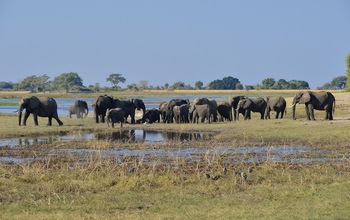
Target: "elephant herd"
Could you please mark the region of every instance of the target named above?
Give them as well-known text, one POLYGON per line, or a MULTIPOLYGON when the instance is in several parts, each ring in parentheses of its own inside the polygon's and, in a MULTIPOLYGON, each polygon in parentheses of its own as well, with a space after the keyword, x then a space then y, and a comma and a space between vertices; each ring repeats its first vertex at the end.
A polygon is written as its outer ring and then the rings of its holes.
MULTIPOLYGON (((196 98, 192 103, 187 99, 173 99, 169 101, 160 103, 159 108, 146 109, 143 100, 139 99, 123 100, 114 98, 108 95, 96 97, 92 105, 94 112, 94 116, 96 123, 103 122, 111 123, 113 128, 115 123, 121 123, 121 128, 130 116, 131 120, 130 123, 153 123, 157 122, 170 123, 199 123, 199 121, 208 123, 222 121, 228 121, 239 120, 239 114, 242 114, 245 120, 251 119, 251 112, 260 113, 260 119, 270 119, 270 111, 276 111, 275 118, 283 118, 286 110, 286 101, 282 96, 272 97, 262 97, 250 98, 246 96, 230 96, 227 101, 218 101, 208 98, 196 98), (142 117, 135 121, 135 110, 142 110, 142 117)), ((308 120, 315 120, 314 114, 314 110, 321 110, 326 112, 325 119, 332 120, 335 106, 335 98, 330 92, 322 91, 317 92, 309 91, 300 91, 294 96, 292 104, 293 113, 292 118, 296 119, 295 112, 296 104, 305 104, 306 116, 308 120)), ((52 98, 48 97, 37 97, 33 96, 28 98, 20 99, 18 112, 19 114, 18 121, 21 126, 22 110, 26 109, 25 115, 23 121, 23 125, 26 125, 26 121, 30 114, 33 114, 35 126, 39 124, 37 117, 48 117, 48 126, 52 126, 52 118, 56 119, 59 125, 63 125, 62 121, 58 118, 56 101, 52 98)), ((86 117, 88 113, 88 106, 86 102, 82 100, 77 100, 74 105, 69 107, 69 116, 76 114, 78 118, 86 117)))

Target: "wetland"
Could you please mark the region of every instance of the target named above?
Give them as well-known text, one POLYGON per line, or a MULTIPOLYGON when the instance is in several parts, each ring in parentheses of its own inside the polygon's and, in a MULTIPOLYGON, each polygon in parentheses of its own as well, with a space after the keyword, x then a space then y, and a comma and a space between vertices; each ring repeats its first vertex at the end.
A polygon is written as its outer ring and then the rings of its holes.
MULTIPOLYGON (((315 112, 317 121, 306 121, 303 107, 298 105, 297 120, 292 120, 289 111, 284 119, 261 120, 253 112, 251 121, 222 122, 207 124, 127 124, 122 128, 112 128, 104 124, 95 124, 91 110, 87 119, 69 118, 64 111, 70 102, 65 97, 58 101, 63 126, 54 125, 50 127, 45 126, 47 119, 39 118, 39 126, 34 126, 32 116, 28 120, 27 127, 18 126, 17 115, 12 113, 16 106, 0 115, 0 209, 4 219, 57 219, 61 218, 90 219, 210 219, 214 218, 225 219, 238 218, 281 219, 346 219, 350 214, 350 206, 347 202, 350 198, 350 165, 349 161, 350 97, 349 93, 335 92, 337 102, 334 121, 323 121, 324 112, 315 112), (239 176, 242 171, 247 173, 246 182, 239 176)), ((147 109, 157 105, 161 101, 172 97, 151 95, 149 99, 143 94, 147 109)), ((210 96, 225 100, 228 94, 223 92, 218 94, 175 94, 182 97, 210 96)), ((283 92, 289 106, 294 92, 283 92)), ((280 94, 275 91, 263 92, 269 95, 280 94)), ((17 98, 3 99, 7 104, 17 98)), ((77 97, 67 97, 74 102, 77 97)), ((249 95, 258 96, 258 91, 249 95)), ((91 101, 94 97, 85 97, 91 101)))

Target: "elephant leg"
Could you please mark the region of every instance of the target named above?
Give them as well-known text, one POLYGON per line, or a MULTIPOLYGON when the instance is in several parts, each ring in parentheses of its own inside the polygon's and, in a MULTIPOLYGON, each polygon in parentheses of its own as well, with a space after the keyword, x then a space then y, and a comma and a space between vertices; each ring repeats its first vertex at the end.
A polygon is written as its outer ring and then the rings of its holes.
POLYGON ((99 116, 96 112, 95 114, 95 119, 96 123, 99 123, 99 116))
POLYGON ((58 117, 58 115, 57 115, 55 116, 54 117, 54 118, 57 122, 59 125, 60 126, 64 125, 63 124, 63 123, 58 117))
POLYGON ((46 125, 51 126, 52 126, 52 117, 50 115, 48 118, 48 124, 46 125))
POLYGON ((278 111, 276 111, 276 117, 274 118, 278 119, 280 112, 278 111))
POLYGON ((23 125, 26 126, 26 122, 30 114, 29 112, 26 112, 23 119, 23 125))
POLYGON ((307 118, 309 120, 311 120, 310 116, 310 112, 308 107, 309 106, 305 105, 305 109, 307 118))
POLYGON ((309 112, 311 120, 315 120, 314 113, 314 109, 313 105, 309 105, 309 112))
POLYGON ((38 118, 37 114, 33 114, 35 126, 38 126, 38 118))
POLYGON ((247 120, 249 117, 249 111, 247 109, 244 114, 244 120, 247 120))

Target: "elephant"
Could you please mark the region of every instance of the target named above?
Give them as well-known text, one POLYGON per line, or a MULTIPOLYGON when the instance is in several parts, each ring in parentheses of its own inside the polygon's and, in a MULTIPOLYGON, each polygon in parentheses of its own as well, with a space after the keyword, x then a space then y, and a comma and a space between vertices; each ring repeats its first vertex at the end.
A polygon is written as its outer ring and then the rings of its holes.
POLYGON ((243 99, 238 102, 236 111, 236 115, 237 121, 239 118, 239 113, 242 113, 244 116, 244 120, 251 119, 251 112, 259 112, 261 115, 260 119, 264 119, 265 113, 265 112, 267 105, 266 101, 261 97, 257 97, 259 98, 253 98, 243 99))
POLYGON ((225 120, 232 121, 232 106, 227 102, 220 102, 222 103, 218 103, 217 110, 220 116, 220 120, 223 121, 225 120))
POLYGON ((123 109, 124 113, 125 122, 127 122, 127 119, 129 115, 131 118, 131 124, 134 124, 135 122, 135 110, 141 110, 142 108, 143 114, 142 112, 142 117, 144 117, 146 109, 143 100, 139 99, 123 100, 118 99, 114 99, 114 107, 121 108, 123 109))
POLYGON ((160 111, 158 109, 154 108, 152 109, 147 109, 143 117, 136 122, 141 123, 151 123, 149 124, 157 122, 160 123, 160 111))
POLYGON ((293 112, 293 117, 294 121, 296 119, 295 112, 296 105, 297 103, 301 104, 305 104, 305 108, 306 114, 308 120, 315 120, 314 113, 314 109, 319 110, 326 111, 325 121, 326 120, 333 120, 333 115, 335 107, 335 99, 332 93, 324 91, 317 92, 307 91, 300 91, 294 96, 292 104, 293 112))
POLYGON ((177 123, 189 123, 189 104, 183 104, 180 106, 174 106, 173 110, 174 118, 177 123))
POLYGON ((71 118, 72 113, 77 115, 77 118, 84 118, 82 117, 86 118, 88 114, 89 110, 88 107, 88 103, 87 105, 86 101, 80 100, 76 100, 74 105, 71 105, 69 108, 69 117, 71 118), (85 113, 85 117, 84 116, 85 113))
POLYGON ((237 111, 236 113, 237 106, 239 101, 243 99, 248 99, 248 97, 244 96, 240 95, 242 96, 229 96, 228 101, 230 105, 231 105, 233 110, 233 114, 234 120, 237 120, 237 111))
POLYGON ((210 115, 211 115, 213 120, 211 121, 216 122, 218 120, 217 115, 217 103, 214 99, 202 98, 197 98, 193 101, 193 105, 197 105, 208 104, 210 107, 210 115))
POLYGON ((168 110, 168 106, 169 102, 165 102, 167 101, 160 103, 159 108, 158 106, 159 112, 160 113, 163 123, 166 123, 167 119, 167 115, 169 115, 168 110))
POLYGON ((173 116, 174 118, 173 111, 173 107, 175 106, 179 106, 183 104, 190 104, 189 100, 187 99, 188 100, 180 99, 173 99, 171 100, 170 100, 167 106, 166 116, 166 120, 164 120, 168 123, 172 123, 173 121, 173 116))
POLYGON ((94 101, 92 105, 92 106, 94 109, 95 119, 96 123, 99 123, 99 119, 101 119, 102 124, 103 123, 105 122, 105 118, 106 112, 108 109, 114 108, 114 104, 113 97, 109 96, 105 94, 105 95, 97 97, 94 101))
POLYGON ((281 114, 280 118, 283 118, 284 114, 286 110, 286 100, 281 96, 277 96, 279 97, 266 97, 267 107, 265 113, 265 119, 270 119, 270 111, 275 111, 276 113, 276 114, 275 118, 278 119, 279 115, 280 114, 281 114))
POLYGON ((124 117, 124 112, 122 108, 114 108, 107 110, 106 114, 105 119, 107 122, 108 127, 109 127, 109 123, 111 122, 113 129, 115 123, 119 123, 121 124, 121 128, 123 127, 124 117))
POLYGON ((48 117, 48 126, 52 126, 52 118, 53 118, 58 122, 59 126, 63 125, 63 123, 58 117, 57 109, 57 105, 56 100, 50 97, 40 97, 32 96, 30 97, 21 99, 19 103, 19 109, 18 111, 19 115, 18 119, 20 127, 21 125, 22 112, 25 107, 26 111, 23 120, 23 125, 26 126, 26 121, 30 114, 33 114, 34 120, 35 125, 38 126, 38 116, 41 117, 48 117))
POLYGON ((198 125, 199 119, 200 117, 201 119, 202 124, 207 118, 207 123, 210 124, 211 114, 210 109, 210 105, 208 104, 203 104, 201 105, 195 105, 191 106, 191 110, 190 111, 193 117, 192 119, 192 123, 197 123, 198 125))

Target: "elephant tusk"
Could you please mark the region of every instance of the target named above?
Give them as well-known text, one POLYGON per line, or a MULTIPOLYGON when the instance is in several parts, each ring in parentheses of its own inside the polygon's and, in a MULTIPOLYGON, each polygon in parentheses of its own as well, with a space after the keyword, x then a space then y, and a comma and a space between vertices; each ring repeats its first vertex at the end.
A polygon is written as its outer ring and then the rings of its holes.
POLYGON ((289 107, 292 108, 297 104, 295 103, 293 104, 291 104, 293 105, 289 107))

